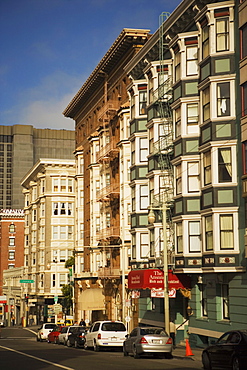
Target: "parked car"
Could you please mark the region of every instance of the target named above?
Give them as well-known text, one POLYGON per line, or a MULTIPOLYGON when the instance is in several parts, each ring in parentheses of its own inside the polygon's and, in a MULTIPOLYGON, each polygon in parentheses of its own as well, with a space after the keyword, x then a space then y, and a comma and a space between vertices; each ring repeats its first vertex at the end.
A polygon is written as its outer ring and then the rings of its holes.
POLYGON ((5 325, 4 326, 4 321, 0 321, 0 327, 4 327, 5 325))
POLYGON ((36 339, 39 341, 47 340, 48 334, 53 330, 56 325, 55 323, 44 323, 38 330, 36 339))
POLYGON ((86 327, 77 326, 74 330, 73 333, 70 334, 67 341, 67 345, 68 347, 73 346, 76 348, 83 348, 85 343, 85 333, 87 329, 86 327))
POLYGON ((128 356, 130 354, 137 358, 144 354, 163 355, 167 358, 172 358, 172 354, 173 342, 171 337, 169 337, 164 328, 160 327, 137 327, 132 330, 130 334, 126 336, 126 339, 123 344, 123 350, 124 356, 128 356))
POLYGON ((92 348, 97 351, 104 347, 122 347, 124 342, 127 331, 125 326, 123 322, 117 321, 98 321, 93 323, 87 332, 86 337, 85 348, 92 348))
POLYGON ((63 327, 61 331, 58 336, 58 340, 57 342, 58 344, 62 344, 66 345, 69 337, 74 331, 75 330, 81 326, 75 325, 77 326, 73 325, 75 326, 67 326, 63 327))
POLYGON ((247 329, 245 330, 235 330, 229 331, 225 333, 213 344, 203 350, 202 355, 202 361, 204 369, 209 370, 216 368, 228 369, 237 370, 241 370, 246 369, 247 359, 247 329))
POLYGON ((60 333, 63 327, 64 326, 59 325, 55 327, 54 327, 52 331, 48 334, 47 341, 49 343, 55 343, 55 345, 58 341, 58 336, 60 333))

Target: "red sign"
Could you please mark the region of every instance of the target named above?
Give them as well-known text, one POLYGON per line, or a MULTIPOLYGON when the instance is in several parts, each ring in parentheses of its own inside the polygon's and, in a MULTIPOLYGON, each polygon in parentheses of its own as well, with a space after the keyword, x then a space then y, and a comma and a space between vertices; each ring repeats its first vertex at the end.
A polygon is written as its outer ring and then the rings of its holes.
MULTIPOLYGON (((164 289, 164 271, 157 269, 141 269, 139 270, 134 270, 129 273, 128 278, 128 288, 131 289, 157 289, 161 288, 164 289)), ((186 275, 179 277, 170 270, 168 272, 168 289, 178 289, 182 288, 182 289, 190 287, 190 278, 186 275)))

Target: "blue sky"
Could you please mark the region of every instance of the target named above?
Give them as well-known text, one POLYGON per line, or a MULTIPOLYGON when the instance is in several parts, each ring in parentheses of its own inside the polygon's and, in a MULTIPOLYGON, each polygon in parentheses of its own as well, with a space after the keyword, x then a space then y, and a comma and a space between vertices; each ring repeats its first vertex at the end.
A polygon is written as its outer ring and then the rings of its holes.
POLYGON ((0 0, 0 121, 0 125, 29 124, 37 128, 74 129, 74 121, 63 116, 62 112, 124 28, 133 28, 150 29, 152 34, 159 28, 159 17, 162 12, 172 12, 180 2, 179 0, 170 1, 166 0, 126 0, 122 1, 116 0, 0 0))

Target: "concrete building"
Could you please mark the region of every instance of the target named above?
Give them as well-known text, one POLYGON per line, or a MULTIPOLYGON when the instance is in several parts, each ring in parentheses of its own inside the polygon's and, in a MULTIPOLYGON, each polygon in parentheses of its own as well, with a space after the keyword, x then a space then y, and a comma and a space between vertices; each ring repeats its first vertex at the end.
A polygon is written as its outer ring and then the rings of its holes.
POLYGON ((42 129, 36 129, 32 126, 28 125, 23 125, 3 126, 0 126, 0 208, 13 209, 21 209, 24 205, 24 199, 20 182, 23 177, 36 162, 41 158, 49 158, 72 159, 74 158, 73 152, 75 143, 74 140, 74 131, 64 130, 42 129))
MULTIPOLYGON (((0 212, 0 296, 5 295, 6 291, 4 291, 5 281, 3 275, 4 270, 13 270, 22 266, 24 261, 24 214, 23 210, 1 209, 0 212)), ((0 320, 10 320, 10 317, 15 316, 19 321, 20 317, 20 311, 21 309, 20 304, 22 297, 18 294, 14 295, 8 294, 5 302, 0 304, 0 320)))
POLYGON ((75 214, 75 160, 63 159, 40 159, 29 171, 21 181, 25 198, 25 204, 24 208, 25 216, 24 270, 24 274, 23 279, 30 281, 25 284, 25 295, 29 298, 26 300, 28 310, 26 319, 29 324, 31 319, 34 323, 55 320, 55 314, 52 310, 54 303, 63 305, 61 287, 70 283, 69 270, 65 267, 65 263, 74 253, 75 243, 75 224, 74 220, 75 214))
POLYGON ((130 218, 130 190, 128 186, 130 158, 130 149, 128 140, 129 104, 126 86, 130 83, 123 68, 150 38, 149 30, 124 29, 65 110, 64 115, 75 120, 76 134, 77 188, 78 203, 76 222, 78 230, 76 243, 78 247, 76 262, 75 280, 76 308, 76 319, 84 318, 87 322, 105 318, 116 320, 125 318, 130 308, 126 306, 128 299, 128 294, 125 288, 127 275, 129 270, 130 246, 129 222, 130 218))

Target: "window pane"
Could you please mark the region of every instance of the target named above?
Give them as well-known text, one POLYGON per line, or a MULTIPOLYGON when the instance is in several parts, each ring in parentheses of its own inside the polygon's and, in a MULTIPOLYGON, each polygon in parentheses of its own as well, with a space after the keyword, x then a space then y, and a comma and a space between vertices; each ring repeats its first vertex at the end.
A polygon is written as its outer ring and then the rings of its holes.
POLYGON ((232 180, 232 173, 231 154, 231 149, 229 148, 225 149, 219 149, 218 152, 218 156, 219 176, 219 182, 231 182, 232 180))
POLYGON ((200 222, 198 221, 194 221, 196 222, 189 222, 189 251, 192 252, 199 252, 201 251, 200 240, 200 222))
POLYGON ((230 115, 230 83, 228 82, 224 83, 221 83, 217 85, 217 98, 218 110, 217 112, 218 116, 225 116, 230 115))

